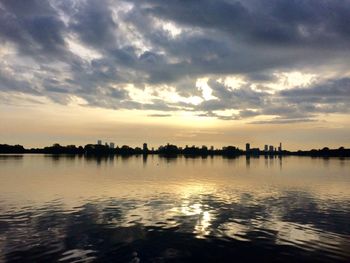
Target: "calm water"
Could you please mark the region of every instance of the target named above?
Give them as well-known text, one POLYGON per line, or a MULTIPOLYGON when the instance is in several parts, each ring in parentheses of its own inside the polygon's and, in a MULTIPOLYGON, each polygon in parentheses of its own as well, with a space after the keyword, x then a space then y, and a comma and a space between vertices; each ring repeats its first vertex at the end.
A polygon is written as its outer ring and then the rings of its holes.
POLYGON ((96 159, 83 157, 32 155, 16 156, 0 155, 0 262, 130 262, 133 258, 133 253, 137 251, 140 262, 344 262, 350 262, 350 159, 320 159, 304 157, 264 158, 247 158, 226 159, 221 157, 207 158, 189 158, 181 157, 169 159, 156 156, 123 158, 117 157, 96 159))

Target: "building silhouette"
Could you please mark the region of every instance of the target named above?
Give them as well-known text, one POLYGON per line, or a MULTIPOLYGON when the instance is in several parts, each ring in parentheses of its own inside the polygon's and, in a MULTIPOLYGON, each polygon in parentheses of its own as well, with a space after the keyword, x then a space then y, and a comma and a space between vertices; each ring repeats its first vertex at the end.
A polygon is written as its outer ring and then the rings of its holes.
POLYGON ((146 151, 147 153, 148 149, 147 143, 143 143, 143 148, 142 148, 145 153, 146 151))
POLYGON ((98 140, 96 144, 88 144, 84 146, 78 146, 72 145, 62 146, 58 143, 42 148, 36 148, 26 149, 21 145, 14 145, 0 144, 0 153, 16 153, 61 154, 74 154, 90 156, 120 155, 125 156, 143 154, 176 155, 195 156, 220 155, 229 158, 234 158, 238 156, 245 155, 248 157, 257 157, 264 154, 266 158, 279 157, 292 155, 301 156, 324 157, 350 157, 350 149, 347 149, 342 146, 337 149, 332 149, 325 147, 318 149, 291 151, 283 150, 281 142, 276 148, 272 145, 264 145, 264 152, 258 148, 251 148, 249 143, 246 144, 246 152, 234 146, 225 146, 220 149, 215 149, 211 145, 210 149, 204 145, 200 147, 195 146, 183 148, 168 144, 164 146, 160 146, 158 150, 152 147, 152 151, 148 150, 147 144, 143 143, 143 148, 138 147, 134 148, 126 145, 114 148, 114 143, 102 144, 102 140, 98 140))
POLYGON ((278 148, 278 152, 282 152, 282 144, 281 141, 278 148))

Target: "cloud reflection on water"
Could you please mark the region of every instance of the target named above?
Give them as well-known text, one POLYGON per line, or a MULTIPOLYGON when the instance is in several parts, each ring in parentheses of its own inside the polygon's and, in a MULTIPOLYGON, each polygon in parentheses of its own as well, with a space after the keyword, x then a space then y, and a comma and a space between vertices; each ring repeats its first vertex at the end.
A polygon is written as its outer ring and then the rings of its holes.
POLYGON ((120 162, 114 159, 108 161, 108 165, 102 167, 90 160, 78 159, 53 159, 36 156, 26 156, 21 159, 7 159, 2 166, 4 173, 0 177, 7 187, 1 191, 0 216, 0 249, 5 260, 28 262, 37 260, 70 262, 78 260, 106 261, 117 258, 122 262, 129 262, 133 251, 138 251, 143 262, 156 261, 190 261, 211 260, 214 256, 220 261, 229 261, 234 257, 249 260, 274 257, 276 261, 287 262, 309 260, 330 261, 335 260, 347 262, 350 257, 350 227, 348 223, 350 216, 350 204, 347 192, 340 187, 339 193, 323 191, 326 187, 331 188, 343 184, 344 189, 349 183, 346 173, 347 164, 339 166, 337 160, 329 160, 326 166, 334 172, 330 178, 328 174, 308 174, 304 172, 319 171, 314 162, 319 164, 322 160, 287 158, 281 171, 278 165, 270 166, 264 170, 265 160, 251 160, 250 167, 246 167, 244 159, 229 160, 217 159, 213 163, 200 159, 189 160, 179 159, 157 165, 162 159, 148 159, 146 167, 140 159, 133 158, 120 162), (13 186, 22 178, 24 184, 29 173, 30 179, 56 190, 51 200, 36 187, 39 198, 31 202, 31 194, 27 194, 27 201, 23 203, 22 196, 32 190, 31 185, 13 186), (51 174, 39 172, 49 169, 53 164, 55 168, 51 174), (301 174, 306 174, 304 183, 300 184, 301 174), (69 192, 71 187, 77 191, 76 196, 69 192), (313 186, 306 186, 305 182, 314 182, 313 186), (74 199, 67 203, 67 197, 74 199), (36 166, 31 164, 36 159, 36 166))

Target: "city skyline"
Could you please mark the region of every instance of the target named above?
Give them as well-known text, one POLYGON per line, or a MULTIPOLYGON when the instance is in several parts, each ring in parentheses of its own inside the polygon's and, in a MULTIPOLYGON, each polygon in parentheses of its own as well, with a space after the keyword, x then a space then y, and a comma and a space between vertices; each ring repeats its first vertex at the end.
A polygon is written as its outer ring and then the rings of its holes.
MULTIPOLYGON (((147 143, 149 145, 155 146, 169 143, 182 146, 189 145, 194 145, 198 146, 205 145, 219 149, 227 145, 234 145, 241 149, 245 149, 246 145, 246 142, 241 140, 228 138, 224 141, 218 143, 214 140, 202 141, 200 137, 192 140, 190 135, 190 139, 182 140, 175 139, 171 140, 163 139, 154 139, 147 143)), ((99 144, 98 142, 93 142, 94 138, 88 139, 87 138, 71 137, 74 139, 61 139, 53 140, 49 137, 39 143, 34 140, 29 142, 21 140, 16 141, 17 137, 13 137, 8 141, 2 140, 0 143, 12 145, 19 144, 24 146, 27 148, 38 148, 43 147, 57 143, 63 145, 74 145, 99 144)), ((294 151, 301 150, 319 149, 320 148, 327 147, 336 149, 340 147, 349 148, 349 143, 324 143, 326 142, 314 143, 296 144, 287 141, 284 144, 288 150, 294 151)), ((112 143, 115 147, 124 145, 128 145, 132 147, 141 147, 145 140, 137 136, 135 139, 103 139, 105 140, 100 139, 102 144, 108 143, 109 146, 112 143)), ((264 141, 253 139, 250 144, 263 150, 266 146, 270 147, 272 145, 278 149, 280 141, 276 140, 275 142, 268 138, 264 141)), ((59 138, 59 135, 54 137, 59 138)))
POLYGON ((29 154, 33 154, 59 156, 76 156, 89 158, 112 157, 116 155, 125 157, 134 155, 138 156, 142 155, 144 159, 149 155, 158 155, 167 158, 174 158, 178 156, 193 157, 201 157, 205 158, 209 157, 220 156, 224 158, 235 158, 244 155, 248 158, 258 158, 263 155, 266 158, 281 158, 284 156, 297 156, 320 157, 324 158, 337 157, 342 159, 350 156, 350 148, 340 147, 336 149, 331 149, 327 147, 316 149, 312 149, 305 151, 300 150, 296 151, 290 151, 282 148, 282 143, 277 147, 270 145, 265 145, 263 149, 250 147, 250 143, 246 143, 246 149, 241 149, 236 146, 229 145, 221 148, 214 148, 214 146, 209 146, 204 145, 200 146, 194 145, 179 146, 168 143, 157 147, 152 147, 148 148, 148 144, 144 143, 140 146, 134 148, 127 145, 117 146, 112 142, 106 142, 103 144, 101 140, 97 140, 97 144, 88 144, 84 146, 70 145, 64 146, 56 143, 51 146, 47 146, 42 148, 35 148, 27 149, 20 145, 14 145, 0 144, 0 154, 18 154, 22 155, 29 154))
POLYGON ((40 148, 26 148, 19 144, 12 145, 6 144, 0 144, 0 153, 4 154, 13 153, 24 154, 28 153, 47 154, 53 154, 92 155, 126 155, 153 154, 176 155, 181 154, 185 155, 206 156, 210 155, 235 156, 245 155, 250 156, 270 155, 279 156, 298 155, 302 156, 325 157, 350 157, 350 149, 343 146, 333 149, 325 146, 314 149, 303 150, 299 149, 295 151, 283 148, 281 141, 278 146, 265 144, 263 148, 255 147, 249 143, 245 143, 245 150, 235 145, 227 145, 220 147, 209 146, 204 144, 200 145, 190 144, 192 145, 179 146, 174 144, 168 143, 154 147, 145 142, 138 146, 134 147, 124 144, 119 145, 114 142, 105 142, 98 138, 97 143, 89 143, 84 146, 75 144, 63 145, 56 143, 40 148))

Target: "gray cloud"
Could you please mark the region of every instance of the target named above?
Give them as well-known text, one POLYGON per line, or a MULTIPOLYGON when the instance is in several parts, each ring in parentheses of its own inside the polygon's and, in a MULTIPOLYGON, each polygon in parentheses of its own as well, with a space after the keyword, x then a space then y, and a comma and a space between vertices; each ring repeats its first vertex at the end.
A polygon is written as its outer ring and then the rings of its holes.
POLYGON ((63 35, 66 30, 65 25, 54 8, 47 1, 41 2, 43 1, 30 0, 23 4, 22 1, 13 1, 6 0, 1 1, 0 12, 0 35, 2 43, 9 41, 17 46, 20 53, 25 56, 30 57, 43 63, 54 60, 64 61, 69 60, 72 55, 68 49, 64 40, 63 35))
POLYGON ((169 117, 173 115, 169 114, 149 114, 146 116, 155 117, 169 117))
POLYGON ((274 92, 264 85, 277 79, 273 72, 279 71, 298 70, 323 65, 328 69, 337 70, 332 64, 349 69, 350 41, 350 5, 348 1, 334 0, 310 0, 306 1, 276 0, 216 1, 171 1, 149 0, 140 2, 131 0, 115 1, 68 0, 64 1, 12 0, 0 0, 0 47, 10 45, 15 51, 4 56, 0 66, 18 74, 9 77, 4 70, 0 72, 0 90, 9 93, 19 92, 48 97, 58 103, 67 104, 72 95, 86 99, 88 106, 99 107, 165 111, 188 110, 200 115, 228 120, 246 119, 262 115, 270 116, 273 123, 285 123, 315 120, 318 114, 339 113, 349 114, 350 80, 339 71, 339 76, 327 81, 318 80, 309 87, 302 87, 274 92), (198 105, 183 102, 171 103, 155 98, 149 104, 134 101, 125 86, 131 84, 137 89, 143 90, 147 86, 153 86, 155 96, 161 91, 156 88, 165 85, 175 87, 177 94, 188 98, 192 96, 202 97, 202 92, 194 85, 198 77, 210 77, 209 85, 216 99, 204 101, 198 105), (70 49, 67 42, 69 38, 78 39, 82 45, 99 54, 89 59, 70 49), (238 88, 233 89, 216 81, 220 77, 237 74, 245 77, 246 83, 238 88), (160 26, 165 22, 171 22, 175 28, 180 29, 178 35, 174 36, 160 26), (233 110, 239 113, 224 117, 214 111, 233 110))
POLYGON ((344 40, 350 36, 350 32, 347 25, 349 21, 348 15, 350 11, 349 4, 345 1, 337 0, 333 1, 329 0, 289 1, 270 0, 258 1, 254 0, 250 1, 212 1, 208 0, 202 1, 189 0, 185 4, 181 1, 171 1, 171 3, 166 3, 160 0, 149 0, 142 3, 141 7, 143 12, 155 16, 174 21, 181 24, 203 28, 208 28, 218 30, 231 35, 251 41, 269 44, 313 44, 324 45, 325 42, 319 40, 330 40, 336 45, 335 37, 344 40))
POLYGON ((76 8, 74 14, 71 18, 70 28, 80 37, 83 42, 102 50, 117 47, 117 42, 118 36, 116 33, 118 28, 118 24, 113 20, 112 13, 108 1, 81 1, 76 8))
POLYGON ((220 119, 231 120, 243 119, 260 115, 271 116, 277 116, 268 121, 254 121, 250 123, 259 124, 272 123, 279 124, 299 122, 308 122, 315 121, 318 114, 337 113, 349 113, 350 105, 350 81, 347 77, 343 79, 330 80, 305 88, 295 88, 281 91, 276 94, 272 94, 264 92, 258 92, 253 90, 249 87, 243 85, 241 88, 233 89, 212 80, 209 83, 213 90, 213 95, 219 98, 203 102, 194 109, 207 112, 198 116, 216 117, 220 119), (239 113, 228 116, 223 116, 212 111, 225 110, 228 109, 239 110, 239 113))
POLYGON ((281 91, 280 95, 284 97, 289 101, 301 103, 302 102, 310 102, 327 103, 331 103, 348 102, 350 98, 350 78, 341 78, 343 79, 329 80, 324 83, 319 84, 314 86, 310 88, 298 88, 287 90, 281 91))
POLYGON ((295 106, 302 112, 310 114, 321 113, 349 113, 350 105, 350 78, 343 78, 341 79, 334 79, 323 82, 307 88, 297 88, 281 91, 280 94, 283 100, 287 103, 295 106))
POLYGON ((273 119, 265 121, 253 121, 248 123, 253 124, 286 124, 297 123, 310 122, 314 122, 317 120, 313 119, 304 118, 298 119, 289 119, 277 118, 273 118, 273 119))

